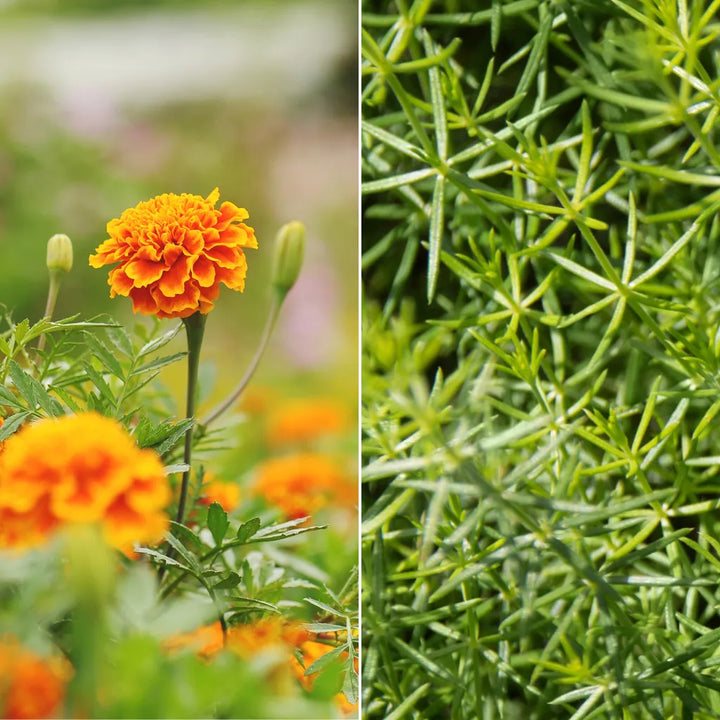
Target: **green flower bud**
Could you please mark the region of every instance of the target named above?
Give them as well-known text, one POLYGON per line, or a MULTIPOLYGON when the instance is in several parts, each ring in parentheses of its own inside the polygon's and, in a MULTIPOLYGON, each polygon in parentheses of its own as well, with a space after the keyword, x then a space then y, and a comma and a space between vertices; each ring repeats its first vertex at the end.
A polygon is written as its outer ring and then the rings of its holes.
POLYGON ((57 234, 48 239, 47 248, 46 262, 48 270, 52 272, 66 273, 70 271, 73 263, 73 252, 72 243, 69 237, 64 234, 57 234))
POLYGON ((293 221, 282 226, 276 236, 273 261, 272 282, 276 291, 283 296, 293 287, 299 275, 302 265, 305 247, 305 227, 300 221, 293 221))

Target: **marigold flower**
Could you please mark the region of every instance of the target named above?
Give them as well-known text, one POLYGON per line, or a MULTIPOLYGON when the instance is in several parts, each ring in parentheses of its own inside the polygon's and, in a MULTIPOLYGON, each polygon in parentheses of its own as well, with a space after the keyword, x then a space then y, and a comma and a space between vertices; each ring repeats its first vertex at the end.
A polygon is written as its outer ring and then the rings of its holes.
POLYGON ((170 499, 170 489, 161 461, 153 451, 139 449, 123 428, 113 420, 92 412, 54 419, 42 420, 21 430, 7 440, 0 461, 0 547, 27 547, 44 542, 49 535, 66 524, 95 523, 100 524, 105 541, 118 548, 126 549, 135 542, 154 542, 160 540, 168 526, 168 519, 163 510, 170 499))
MULTIPOLYGON (((305 642, 310 636, 300 623, 287 621, 276 617, 272 617, 245 624, 234 625, 228 629, 226 648, 247 659, 266 649, 277 646, 290 651, 305 642)), ((221 624, 217 622, 208 626, 203 626, 190 632, 177 635, 165 641, 164 646, 167 651, 176 651, 184 649, 193 649, 198 656, 209 660, 224 648, 221 624)))
POLYGON ((331 398, 308 398, 292 400, 284 403, 269 415, 266 432, 268 443, 274 446, 309 443, 325 436, 339 434, 347 430, 349 426, 347 406, 331 398))
POLYGON ((110 295, 130 296, 134 312, 156 315, 161 318, 185 318, 198 311, 206 315, 213 307, 222 282, 231 289, 243 291, 247 267, 243 248, 257 248, 254 230, 243 222, 249 216, 248 211, 229 202, 223 202, 218 210, 214 208, 220 197, 217 187, 207 198, 189 194, 163 194, 124 211, 120 217, 109 222, 106 229, 110 237, 96 248, 96 254, 90 256, 90 265, 96 268, 111 264, 120 263, 109 272, 110 295))
MULTIPOLYGON (((300 646, 302 657, 302 664, 294 656, 291 660, 291 668, 297 679, 306 690, 311 690, 318 673, 305 675, 306 670, 315 662, 329 652, 333 650, 334 646, 312 640, 306 640, 300 646)), ((341 691, 334 696, 335 703, 344 716, 348 716, 358 712, 358 703, 351 704, 341 691)), ((347 653, 343 652, 338 659, 338 662, 344 662, 347 658, 347 653)), ((356 673, 358 670, 359 664, 356 656, 354 662, 356 673)))
POLYGON ((217 501, 226 512, 230 512, 238 506, 240 499, 240 489, 238 485, 213 479, 208 482, 203 484, 202 493, 198 501, 200 504, 208 506, 217 501))
POLYGON ((72 673, 70 665, 60 657, 45 659, 23 648, 14 638, 5 637, 0 639, 0 717, 5 718, 45 718, 57 716, 64 698, 66 684, 72 673))
POLYGON ((337 501, 343 504, 354 504, 357 500, 357 492, 354 484, 339 463, 331 457, 316 453, 299 453, 265 460, 257 467, 257 480, 254 488, 256 493, 264 497, 267 502, 281 508, 288 520, 312 515, 332 501, 337 501))
MULTIPOLYGON (((224 649, 228 650, 245 659, 249 659, 274 647, 286 653, 287 664, 292 674, 307 691, 311 689, 317 674, 305 676, 305 670, 323 655, 332 650, 333 646, 315 641, 312 634, 300 623, 286 620, 278 617, 269 617, 249 623, 232 626, 228 629, 227 642, 224 647, 220 622, 198 628, 193 631, 177 635, 163 643, 165 648, 169 653, 191 648, 202 659, 209 661, 224 649), (298 649, 302 655, 303 663, 299 662, 296 656, 298 649)), ((357 705, 350 704, 342 693, 338 693, 333 700, 345 716, 357 712, 357 705)), ((344 660, 348 655, 344 652, 340 657, 340 661, 344 660)), ((356 659, 355 666, 357 671, 358 664, 356 659)))

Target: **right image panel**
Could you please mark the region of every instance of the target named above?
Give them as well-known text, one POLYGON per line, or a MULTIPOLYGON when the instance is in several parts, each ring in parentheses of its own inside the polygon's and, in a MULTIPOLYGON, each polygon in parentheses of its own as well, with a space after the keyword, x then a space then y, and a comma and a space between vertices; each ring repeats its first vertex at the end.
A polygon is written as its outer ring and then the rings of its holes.
POLYGON ((362 5, 362 347, 363 455, 362 481, 363 715, 367 720, 432 719, 720 718, 720 582, 720 198, 718 1, 375 0, 362 5))

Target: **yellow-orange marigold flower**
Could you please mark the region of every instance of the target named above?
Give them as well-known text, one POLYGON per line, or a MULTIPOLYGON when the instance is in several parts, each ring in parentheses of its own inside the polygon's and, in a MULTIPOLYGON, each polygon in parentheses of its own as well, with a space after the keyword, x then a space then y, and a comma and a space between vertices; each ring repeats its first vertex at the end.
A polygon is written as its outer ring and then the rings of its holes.
POLYGON ((347 406, 331 398, 307 398, 288 401, 276 408, 269 416, 267 424, 267 440, 272 445, 300 444, 311 442, 323 436, 340 434, 349 428, 347 406))
MULTIPOLYGON (((198 628, 193 631, 177 635, 165 641, 164 646, 167 651, 174 652, 185 649, 190 649, 203 659, 209 661, 225 648, 245 659, 250 659, 258 654, 271 648, 278 648, 286 653, 288 667, 293 675, 306 690, 311 690, 317 674, 305 676, 305 670, 323 655, 332 650, 333 646, 315 641, 312 634, 299 622, 290 622, 278 617, 269 617, 249 623, 232 626, 228 630, 226 647, 224 646, 221 626, 219 622, 198 628), (302 665, 295 656, 297 649, 301 652, 303 659, 302 665)), ((357 712, 358 704, 350 704, 343 693, 338 693, 333 700, 345 716, 357 712)), ((348 656, 344 652, 338 661, 342 661, 348 656)), ((357 671, 358 664, 356 657, 355 667, 357 671)))
POLYGON ((196 312, 207 313, 213 308, 221 283, 234 290, 243 291, 247 268, 243 248, 257 248, 254 229, 242 222, 249 217, 248 211, 229 202, 223 202, 218 210, 214 208, 220 197, 217 187, 207 198, 189 194, 163 194, 124 211, 120 217, 110 221, 107 226, 108 238, 96 248, 96 254, 90 256, 90 265, 95 268, 120 263, 110 271, 108 282, 111 287, 111 298, 118 294, 132 298, 134 312, 156 315, 161 318, 184 318, 196 312))
POLYGON ((357 493, 355 485, 340 463, 330 456, 310 452, 294 454, 266 460, 258 465, 255 492, 265 498, 267 502, 281 508, 287 518, 293 519, 312 515, 330 502, 339 502, 344 505, 350 505, 356 503, 357 493))
POLYGON ((125 550, 135 542, 154 542, 160 540, 169 524, 164 509, 170 499, 170 488, 159 457, 152 451, 139 449, 121 424, 93 412, 40 421, 23 429, 8 439, 0 458, 0 547, 26 547, 42 543, 52 533, 66 524, 99 523, 107 543, 125 550))
POLYGON ((209 481, 203 484, 202 490, 202 494, 199 499, 200 504, 210 506, 213 502, 217 502, 226 512, 230 512, 236 508, 240 501, 240 487, 236 484, 213 479, 209 481))
MULTIPOLYGON (((299 645, 302 655, 302 665, 295 656, 291 660, 291 669, 303 687, 310 691, 318 674, 305 675, 306 669, 326 654, 334 649, 333 646, 313 640, 306 640, 299 645)), ((341 691, 334 696, 334 701, 344 716, 348 716, 357 713, 359 705, 350 703, 341 691)), ((338 662, 344 662, 347 658, 347 653, 343 652, 338 659, 338 662)), ((354 663, 356 673, 358 670, 359 664, 356 656, 354 663)))
MULTIPOLYGON (((281 618, 271 617, 245 624, 235 625, 228 629, 226 648, 246 659, 273 646, 277 646, 289 650, 298 647, 311 636, 299 622, 289 622, 281 618)), ((177 635, 165 641, 164 646, 167 651, 177 651, 183 649, 193 649, 198 656, 209 660, 224 648, 221 624, 217 622, 189 632, 177 635)))
POLYGON ((56 717, 61 708, 65 693, 65 686, 72 673, 70 665, 60 657, 45 659, 23 648, 14 638, 5 637, 0 640, 0 717, 22 719, 56 717))

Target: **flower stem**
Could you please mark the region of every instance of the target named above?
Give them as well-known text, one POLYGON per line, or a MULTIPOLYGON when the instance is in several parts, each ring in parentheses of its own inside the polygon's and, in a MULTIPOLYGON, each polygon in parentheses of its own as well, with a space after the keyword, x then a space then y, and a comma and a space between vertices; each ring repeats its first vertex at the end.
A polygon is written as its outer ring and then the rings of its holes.
POLYGON ((221 415, 234 405, 251 379, 261 359, 277 320, 282 303, 286 293, 274 292, 272 296, 271 304, 265 327, 258 347, 247 370, 238 384, 230 394, 201 420, 200 424, 204 427, 215 421, 221 415))
MULTIPOLYGON (((186 411, 187 419, 194 417, 197 397, 197 384, 200 355, 206 320, 206 315, 196 312, 183 320, 186 329, 188 352, 188 361, 186 411)), ((177 511, 176 520, 179 524, 183 523, 185 512, 191 470, 193 426, 186 431, 185 438, 183 463, 189 467, 183 473, 177 511)))
MULTIPOLYGON (((54 312, 61 284, 61 279, 64 274, 56 271, 50 271, 49 276, 49 283, 48 294, 44 314, 44 318, 51 319, 54 312)), ((42 351, 45 345, 46 335, 43 333, 40 337, 38 343, 37 351, 42 351)))

